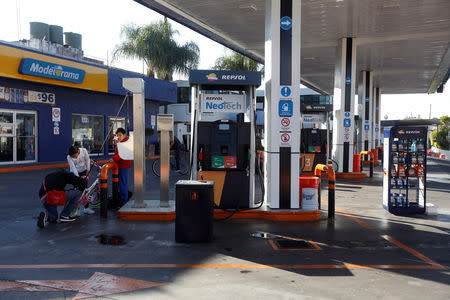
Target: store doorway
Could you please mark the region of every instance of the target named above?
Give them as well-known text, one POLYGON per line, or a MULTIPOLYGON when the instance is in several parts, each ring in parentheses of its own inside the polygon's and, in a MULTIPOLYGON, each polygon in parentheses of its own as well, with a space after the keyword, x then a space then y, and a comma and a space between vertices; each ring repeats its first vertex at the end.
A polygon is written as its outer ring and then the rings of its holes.
POLYGON ((0 110, 0 164, 10 164, 29 163, 37 161, 36 150, 36 131, 37 123, 36 112, 29 111, 7 110, 0 110))

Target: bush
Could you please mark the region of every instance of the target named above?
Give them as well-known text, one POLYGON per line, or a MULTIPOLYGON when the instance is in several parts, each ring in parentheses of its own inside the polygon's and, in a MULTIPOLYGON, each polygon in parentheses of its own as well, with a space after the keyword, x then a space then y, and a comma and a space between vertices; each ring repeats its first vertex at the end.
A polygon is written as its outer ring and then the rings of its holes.
POLYGON ((450 117, 448 116, 442 116, 440 119, 442 123, 437 129, 431 132, 430 136, 431 140, 431 144, 436 147, 443 150, 449 150, 449 146, 448 135, 450 124, 450 117))

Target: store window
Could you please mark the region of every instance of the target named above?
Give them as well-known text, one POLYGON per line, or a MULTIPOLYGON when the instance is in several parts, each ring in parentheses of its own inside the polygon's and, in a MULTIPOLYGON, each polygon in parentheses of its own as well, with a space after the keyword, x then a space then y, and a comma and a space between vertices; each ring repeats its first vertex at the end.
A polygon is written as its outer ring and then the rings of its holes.
POLYGON ((35 114, 20 113, 16 113, 16 126, 17 148, 17 161, 28 161, 35 160, 35 114))
POLYGON ((101 150, 104 138, 104 116, 84 115, 72 114, 72 144, 77 145, 75 146, 86 148, 89 154, 103 154, 101 150))
POLYGON ((0 111, 0 162, 13 162, 14 158, 13 157, 13 137, 14 117, 13 112, 4 112, 0 111))
POLYGON ((108 143, 108 153, 110 154, 114 154, 115 148, 115 143, 116 141, 114 139, 116 130, 119 128, 123 128, 127 131, 126 121, 125 117, 109 117, 108 120, 108 143))
POLYGON ((28 111, 4 110, 0 110, 0 164, 17 163, 32 162, 36 161, 36 113, 28 111))

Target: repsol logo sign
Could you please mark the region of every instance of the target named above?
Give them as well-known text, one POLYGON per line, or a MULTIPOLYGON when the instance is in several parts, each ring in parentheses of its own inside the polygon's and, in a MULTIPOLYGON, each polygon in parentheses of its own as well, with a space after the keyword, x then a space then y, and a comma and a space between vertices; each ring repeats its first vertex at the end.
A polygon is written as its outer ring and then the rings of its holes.
POLYGON ((242 106, 240 103, 232 102, 222 102, 216 103, 218 102, 207 101, 205 104, 205 106, 207 110, 226 111, 238 111, 242 110, 242 106))
POLYGON ((223 99, 223 97, 221 96, 206 96, 206 100, 209 101, 207 100, 218 101, 222 101, 223 99))
POLYGON ((229 81, 237 80, 241 81, 246 80, 246 76, 244 75, 221 75, 220 79, 221 78, 223 80, 231 80, 229 81))
POLYGON ((82 83, 86 74, 84 70, 61 65, 27 58, 24 59, 23 58, 19 67, 19 72, 23 74, 42 77, 64 81, 76 83, 82 83))

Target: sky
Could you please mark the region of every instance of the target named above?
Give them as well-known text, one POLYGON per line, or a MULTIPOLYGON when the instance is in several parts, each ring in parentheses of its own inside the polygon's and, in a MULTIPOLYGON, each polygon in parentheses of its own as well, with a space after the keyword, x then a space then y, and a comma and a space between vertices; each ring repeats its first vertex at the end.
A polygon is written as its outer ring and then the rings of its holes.
MULTIPOLYGON (((100 59, 109 65, 123 69, 142 73, 144 69, 142 61, 136 60, 131 60, 120 58, 111 62, 113 49, 121 42, 121 27, 126 24, 144 25, 162 19, 161 15, 131 0, 0 0, 0 10, 2 14, 0 21, 0 40, 7 41, 15 41, 21 39, 29 39, 29 22, 42 22, 62 26, 65 32, 74 32, 82 34, 82 46, 85 56, 100 59)), ((416 117, 429 118, 431 103, 431 117, 439 117, 443 115, 450 115, 450 84, 448 82, 443 94, 435 94, 381 95, 381 113, 382 119, 402 119, 406 117, 416 117)), ((179 43, 194 41, 200 46, 200 60, 199 69, 211 69, 217 58, 225 53, 225 47, 175 22, 171 22, 179 34, 176 38, 179 43)), ((174 79, 188 79, 175 73, 174 79)))

